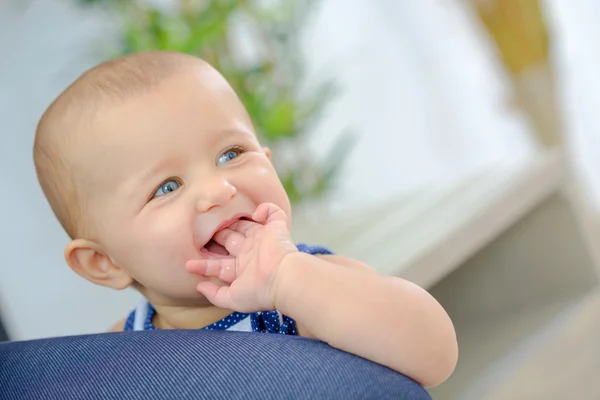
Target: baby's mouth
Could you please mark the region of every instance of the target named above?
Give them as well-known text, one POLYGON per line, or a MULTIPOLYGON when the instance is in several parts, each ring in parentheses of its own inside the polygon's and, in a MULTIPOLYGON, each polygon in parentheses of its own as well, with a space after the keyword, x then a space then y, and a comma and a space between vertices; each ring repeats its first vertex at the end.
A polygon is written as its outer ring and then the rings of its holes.
POLYGON ((227 228, 236 222, 242 220, 249 221, 251 220, 247 217, 242 216, 234 221, 223 226, 216 231, 213 236, 205 245, 201 250, 207 257, 212 258, 220 258, 224 256, 230 256, 230 254, 225 247, 214 240, 214 235, 215 235, 222 230, 227 228))
POLYGON ((204 247, 204 248, 207 252, 219 255, 227 256, 231 254, 225 249, 225 247, 218 243, 212 238, 211 238, 204 247))

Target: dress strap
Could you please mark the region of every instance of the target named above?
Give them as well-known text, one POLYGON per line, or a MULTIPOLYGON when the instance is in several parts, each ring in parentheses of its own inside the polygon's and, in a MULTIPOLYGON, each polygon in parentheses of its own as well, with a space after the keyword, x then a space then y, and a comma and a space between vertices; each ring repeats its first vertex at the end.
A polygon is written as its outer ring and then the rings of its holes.
POLYGON ((296 246, 299 251, 302 252, 313 255, 330 255, 335 254, 325 247, 321 246, 311 246, 301 243, 296 246))

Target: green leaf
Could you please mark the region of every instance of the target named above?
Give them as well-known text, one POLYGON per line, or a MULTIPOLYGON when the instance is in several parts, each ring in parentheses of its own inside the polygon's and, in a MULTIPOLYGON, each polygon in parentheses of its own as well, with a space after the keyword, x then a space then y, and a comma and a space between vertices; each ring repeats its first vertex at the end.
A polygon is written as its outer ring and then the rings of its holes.
POLYGON ((295 104, 291 99, 282 98, 277 101, 270 107, 263 109, 263 115, 261 119, 263 125, 264 133, 268 139, 273 140, 277 138, 283 138, 291 136, 295 131, 295 126, 296 108, 295 104))

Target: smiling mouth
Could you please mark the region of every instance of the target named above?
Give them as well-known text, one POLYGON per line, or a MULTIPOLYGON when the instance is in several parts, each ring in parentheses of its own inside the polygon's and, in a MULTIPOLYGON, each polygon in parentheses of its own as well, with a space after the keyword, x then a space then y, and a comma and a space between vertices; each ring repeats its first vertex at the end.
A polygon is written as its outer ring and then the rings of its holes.
POLYGON ((212 238, 206 244, 202 250, 205 250, 207 256, 215 255, 222 256, 229 256, 230 254, 226 249, 226 248, 218 243, 212 238))
POLYGON ((250 221, 250 219, 246 217, 242 217, 218 229, 211 238, 205 245, 201 250, 207 257, 212 258, 219 258, 223 256, 229 256, 230 254, 225 247, 218 243, 214 239, 214 235, 215 235, 222 230, 227 228, 236 222, 241 220, 250 221))

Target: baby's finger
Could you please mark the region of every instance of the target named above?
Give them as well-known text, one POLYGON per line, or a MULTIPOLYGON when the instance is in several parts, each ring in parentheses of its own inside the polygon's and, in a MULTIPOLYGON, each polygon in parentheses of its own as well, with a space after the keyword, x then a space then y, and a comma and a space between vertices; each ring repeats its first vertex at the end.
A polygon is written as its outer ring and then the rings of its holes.
POLYGON ((185 265, 188 272, 204 276, 218 279, 228 284, 234 281, 236 277, 235 258, 231 257, 231 258, 208 259, 196 260, 189 260, 185 265))
POLYGON ((241 247, 246 239, 244 235, 236 231, 229 228, 225 228, 216 233, 213 237, 213 240, 217 243, 221 245, 234 257, 239 255, 241 247))
POLYGON ((202 282, 197 285, 197 291, 201 293, 214 305, 220 308, 229 309, 235 309, 234 303, 231 297, 230 290, 230 286, 219 286, 212 282, 202 282))
POLYGON ((252 234, 255 230, 259 229, 264 225, 251 221, 244 220, 240 220, 229 226, 229 229, 240 233, 247 237, 252 234))
POLYGON ((264 224, 276 221, 282 221, 287 223, 288 218, 284 211, 276 205, 271 203, 261 203, 257 208, 251 218, 255 221, 264 224))

